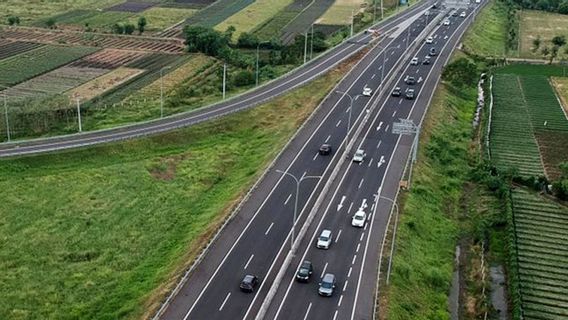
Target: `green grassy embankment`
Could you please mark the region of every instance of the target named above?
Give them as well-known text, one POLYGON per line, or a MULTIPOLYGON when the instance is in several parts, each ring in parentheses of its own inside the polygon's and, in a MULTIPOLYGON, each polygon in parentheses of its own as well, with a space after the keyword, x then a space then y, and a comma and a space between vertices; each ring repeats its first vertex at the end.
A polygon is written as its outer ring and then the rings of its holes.
POLYGON ((317 104, 347 70, 348 64, 343 66, 302 88, 260 107, 221 119, 163 135, 63 153, 0 161, 0 187, 3 191, 0 211, 0 319, 134 319, 149 315, 175 281, 177 275, 188 266, 206 241, 216 230, 233 207, 317 104))
POLYGON ((506 24, 507 14, 505 5, 499 0, 492 0, 479 14, 475 22, 468 30, 465 34, 463 44, 465 51, 472 54, 482 56, 496 56, 498 57, 506 55, 506 45, 507 33, 506 24))

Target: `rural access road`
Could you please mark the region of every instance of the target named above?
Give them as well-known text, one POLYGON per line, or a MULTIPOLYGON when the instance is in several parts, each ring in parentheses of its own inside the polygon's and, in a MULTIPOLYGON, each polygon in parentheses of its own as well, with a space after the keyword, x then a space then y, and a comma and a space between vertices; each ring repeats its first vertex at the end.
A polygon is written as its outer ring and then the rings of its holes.
MULTIPOLYGON (((180 128, 190 126, 256 106, 281 95, 313 80, 331 69, 368 45, 373 35, 361 33, 322 54, 300 67, 277 79, 242 94, 212 105, 188 112, 150 121, 108 129, 39 139, 13 141, 0 144, 0 157, 8 157, 29 155, 89 146, 117 141, 170 131, 180 128)), ((432 1, 425 1, 400 13, 376 24, 373 28, 380 30, 380 34, 384 34, 417 13, 422 11, 430 5, 432 1)))
POLYGON ((328 96, 283 151, 240 209, 216 240, 201 261, 180 286, 160 315, 160 319, 254 319, 264 300, 290 245, 292 231, 296 184, 292 178, 277 171, 284 171, 297 177, 322 177, 302 180, 298 196, 298 215, 297 226, 304 225, 306 215, 331 175, 332 170, 342 157, 348 131, 352 137, 357 128, 368 121, 370 105, 378 103, 380 80, 393 77, 392 70, 402 62, 408 42, 413 42, 426 26, 426 18, 421 11, 405 19, 391 36, 384 38, 365 55, 328 96), (258 289, 254 294, 245 294, 239 291, 238 285, 243 276, 248 273, 256 275, 262 280, 258 289), (321 143, 329 143, 335 150, 330 157, 317 154, 321 143), (360 96, 365 86, 374 90, 373 97, 360 96), (354 98, 353 107, 349 110, 349 99, 335 90, 348 93, 354 98))

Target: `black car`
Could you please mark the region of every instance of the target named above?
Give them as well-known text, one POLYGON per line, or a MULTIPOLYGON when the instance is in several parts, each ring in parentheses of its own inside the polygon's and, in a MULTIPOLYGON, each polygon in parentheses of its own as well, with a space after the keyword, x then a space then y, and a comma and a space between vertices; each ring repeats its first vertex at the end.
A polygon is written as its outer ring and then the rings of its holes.
POLYGON ((241 291, 246 292, 253 292, 255 288, 258 284, 258 277, 254 275, 246 275, 243 279, 240 285, 240 287, 241 291))
POLYGON ((434 3, 431 8, 434 9, 436 9, 438 7, 438 3, 434 3))
POLYGON ((423 61, 422 64, 425 65, 429 65, 430 63, 430 57, 428 56, 426 56, 423 61))
POLYGON ((305 260, 300 267, 296 275, 296 277, 297 281, 302 282, 308 282, 310 277, 313 272, 313 267, 311 262, 306 260, 305 260))
POLYGON ((331 154, 332 150, 332 149, 331 145, 327 144, 323 144, 320 148, 319 150, 319 154, 322 155, 327 155, 331 154))
POLYGON ((405 97, 410 100, 414 99, 415 93, 414 89, 408 89, 406 92, 405 97))
POLYGON ((405 83, 409 85, 414 85, 416 82, 415 78, 411 76, 407 76, 405 79, 405 83))
POLYGON ((394 97, 399 97, 401 94, 401 88, 399 87, 395 87, 393 90, 391 95, 394 97))

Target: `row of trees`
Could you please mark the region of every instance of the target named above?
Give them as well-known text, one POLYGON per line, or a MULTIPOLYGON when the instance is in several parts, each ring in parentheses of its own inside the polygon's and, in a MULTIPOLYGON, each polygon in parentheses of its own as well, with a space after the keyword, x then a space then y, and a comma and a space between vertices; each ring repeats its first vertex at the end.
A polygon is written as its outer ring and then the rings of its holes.
POLYGON ((530 9, 554 12, 562 14, 568 14, 568 0, 513 0, 515 4, 522 8, 526 9, 530 9))
MULTIPOLYGON (((147 25, 147 21, 145 17, 142 16, 138 18, 137 25, 135 26, 134 24, 128 23, 116 23, 112 25, 111 29, 113 33, 117 34, 121 34, 132 35, 136 29, 140 35, 144 32, 147 25)), ((88 24, 84 27, 89 28, 88 24)))
POLYGON ((539 49, 544 58, 548 58, 551 64, 556 57, 557 57, 559 52, 562 47, 564 47, 564 52, 568 55, 568 45, 566 48, 565 46, 567 42, 565 36, 557 36, 553 37, 550 41, 551 46, 546 45, 542 47, 543 41, 539 35, 537 38, 533 40, 533 44, 532 51, 536 53, 539 49))

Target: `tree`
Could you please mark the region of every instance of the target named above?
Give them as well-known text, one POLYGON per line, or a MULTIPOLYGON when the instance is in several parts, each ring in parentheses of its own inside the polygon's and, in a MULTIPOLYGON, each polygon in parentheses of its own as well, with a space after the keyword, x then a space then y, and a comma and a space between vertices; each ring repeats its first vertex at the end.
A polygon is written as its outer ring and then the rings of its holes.
POLYGON ((56 22, 57 21, 53 18, 49 18, 46 22, 46 26, 51 29, 55 28, 56 22))
POLYGON ((241 86, 245 86, 253 84, 255 81, 255 77, 252 72, 245 70, 243 70, 238 72, 235 76, 233 81, 235 86, 239 87, 241 86))
POLYGON ((237 42, 238 47, 243 48, 256 48, 259 42, 259 40, 257 36, 253 34, 245 32, 244 32, 240 34, 240 35, 237 42))
POLYGON ((548 58, 546 57, 550 54, 550 50, 546 45, 543 49, 542 47, 541 54, 542 54, 544 58, 548 58))
POLYGON ((554 45, 551 50, 550 53, 550 64, 552 64, 553 60, 557 57, 559 49, 559 47, 555 45, 554 45))
POLYGON ((140 16, 137 22, 137 25, 139 34, 142 34, 145 30, 146 24, 147 26, 147 21, 145 17, 144 16, 140 16))
POLYGON ((553 185, 553 190, 556 196, 561 199, 564 200, 568 200, 568 162, 564 162, 559 165, 561 173, 561 175, 560 179, 554 182, 553 185))
POLYGON ((231 25, 225 30, 224 35, 224 36, 228 43, 230 43, 232 40, 233 35, 236 30, 236 28, 232 25, 231 25))
POLYGON ((551 39, 552 43, 556 46, 561 47, 566 44, 566 40, 565 36, 556 36, 551 39))
POLYGON ((18 16, 14 16, 12 15, 7 18, 7 21, 10 26, 19 25, 20 23, 20 18, 18 16))
POLYGON ((111 28, 112 32, 116 34, 124 34, 124 25, 117 23, 116 23, 111 26, 111 28))
POLYGON ((539 48, 542 41, 541 40, 540 35, 537 35, 537 38, 533 39, 533 52, 536 52, 539 48))
POLYGON ((539 10, 548 11, 550 7, 550 5, 548 0, 539 0, 536 4, 536 9, 539 10))
POLYGON ((223 49, 228 49, 228 43, 226 38, 221 35, 221 33, 213 29, 200 26, 186 26, 184 30, 186 38, 186 43, 190 52, 200 52, 212 56, 219 56, 219 55, 223 49))
POLYGON ((135 25, 131 24, 125 24, 124 27, 124 34, 131 35, 136 29, 135 25))
POLYGON ((568 14, 568 0, 565 0, 561 2, 558 8, 558 13, 563 14, 568 14))
POLYGON ((449 81, 453 84, 460 87, 466 85, 470 86, 475 84, 477 79, 478 73, 477 66, 468 59, 466 58, 460 58, 445 67, 442 73, 443 79, 449 81))

